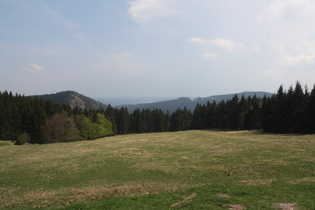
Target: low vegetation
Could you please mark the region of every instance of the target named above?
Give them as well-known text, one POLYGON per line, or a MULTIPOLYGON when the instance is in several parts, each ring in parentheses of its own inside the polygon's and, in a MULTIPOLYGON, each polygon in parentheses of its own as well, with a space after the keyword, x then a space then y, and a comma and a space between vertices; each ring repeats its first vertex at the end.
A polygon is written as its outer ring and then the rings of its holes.
POLYGON ((240 131, 234 132, 206 130, 190 131, 162 133, 122 135, 104 138, 93 141, 82 141, 56 144, 32 145, 15 146, 6 142, 0 142, 0 209, 27 209, 40 208, 63 209, 246 209, 294 209, 315 209, 315 135, 269 134, 256 131, 240 131))

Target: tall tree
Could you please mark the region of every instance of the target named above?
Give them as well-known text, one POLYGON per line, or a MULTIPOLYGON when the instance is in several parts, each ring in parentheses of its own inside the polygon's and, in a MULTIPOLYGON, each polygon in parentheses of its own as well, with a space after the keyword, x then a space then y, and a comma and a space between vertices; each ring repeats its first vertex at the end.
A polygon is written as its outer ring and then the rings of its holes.
POLYGON ((104 115, 99 112, 96 116, 96 124, 98 125, 97 128, 98 138, 107 136, 112 135, 114 134, 112 130, 112 126, 111 122, 107 119, 106 119, 105 115, 104 115))
POLYGON ((306 89, 304 93, 302 86, 299 82, 297 82, 294 91, 294 95, 292 101, 293 108, 292 117, 292 131, 295 132, 299 132, 306 131, 307 124, 307 110, 309 109, 309 105, 308 100, 309 102, 307 90, 306 89))
POLYGON ((109 104, 107 107, 107 108, 104 113, 108 120, 111 122, 112 126, 112 130, 114 134, 117 134, 117 127, 116 120, 116 116, 115 112, 116 114, 115 108, 114 108, 109 104))
POLYGON ((129 110, 123 107, 119 110, 117 110, 116 115, 117 130, 118 134, 127 134, 129 133, 130 125, 130 116, 128 111, 129 110))
POLYGON ((170 129, 170 120, 171 116, 168 110, 165 115, 164 122, 164 131, 168 132, 170 129))
POLYGON ((240 114, 239 99, 237 95, 236 95, 230 100, 228 100, 226 104, 227 108, 226 112, 227 116, 227 128, 230 129, 237 129, 239 128, 240 120, 240 114))
POLYGON ((130 119, 130 128, 131 126, 130 132, 135 133, 143 133, 144 131, 144 127, 143 123, 140 109, 137 109, 131 114, 130 119))
POLYGON ((78 130, 74 121, 73 118, 68 117, 68 115, 64 112, 62 113, 58 113, 49 118, 45 119, 45 123, 41 130, 41 137, 44 141, 44 143, 52 143, 67 142, 74 141, 79 139, 79 130, 78 130))
POLYGON ((307 119, 307 132, 315 133, 315 85, 314 85, 310 95, 309 101, 309 105, 307 113, 308 118, 307 119))
POLYGON ((258 129, 261 128, 262 121, 261 112, 261 103, 259 99, 258 99, 255 94, 251 100, 249 97, 248 102, 249 106, 248 106, 245 118, 244 129, 250 130, 254 129, 258 129))

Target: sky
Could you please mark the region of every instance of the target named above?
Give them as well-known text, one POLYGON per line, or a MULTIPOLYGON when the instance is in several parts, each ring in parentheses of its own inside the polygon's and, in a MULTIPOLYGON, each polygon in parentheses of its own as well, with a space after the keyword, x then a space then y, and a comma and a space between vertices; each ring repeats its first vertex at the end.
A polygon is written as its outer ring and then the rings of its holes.
POLYGON ((47 94, 68 90, 73 90, 90 97, 206 97, 211 95, 237 93, 244 91, 266 91, 275 93, 282 84, 286 90, 298 81, 312 90, 315 80, 315 0, 309 0, 185 0, 13 0, 0 0, 0 90, 27 95, 47 94))

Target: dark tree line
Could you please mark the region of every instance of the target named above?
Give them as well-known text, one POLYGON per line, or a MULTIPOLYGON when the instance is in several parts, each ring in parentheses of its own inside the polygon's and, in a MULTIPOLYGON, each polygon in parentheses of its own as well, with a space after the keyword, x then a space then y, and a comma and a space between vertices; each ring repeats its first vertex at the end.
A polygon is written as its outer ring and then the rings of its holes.
POLYGON ((265 101, 263 109, 263 113, 262 126, 264 130, 269 132, 286 133, 315 133, 315 84, 311 92, 305 86, 304 90, 298 81, 295 87, 296 88, 290 87, 288 91, 284 91, 283 87, 281 85, 276 95, 270 99, 265 101))
POLYGON ((83 110, 79 108, 72 108, 67 105, 62 105, 36 98, 31 98, 19 95, 14 95, 10 92, 0 92, 0 139, 7 140, 17 140, 17 142, 44 143, 64 142, 85 139, 93 139, 105 136, 121 134, 178 131, 193 129, 219 129, 242 130, 262 129, 267 132, 286 133, 315 133, 315 86, 310 92, 305 86, 304 90, 298 81, 293 89, 291 86, 286 92, 281 85, 277 93, 272 97, 257 98, 256 96, 246 98, 235 95, 231 100, 209 103, 202 105, 198 104, 192 112, 186 108, 182 109, 178 109, 172 113, 167 112, 157 109, 143 109, 145 110, 136 109, 133 113, 129 113, 126 108, 115 108, 109 105, 106 109, 88 110, 83 110))
POLYGON ((49 143, 66 142, 84 139, 93 139, 114 134, 112 130, 112 124, 103 114, 94 112, 91 110, 82 110, 78 108, 72 108, 68 105, 62 105, 58 104, 38 98, 32 98, 19 95, 18 94, 14 95, 10 92, 4 91, 6 92, 0 92, 0 139, 5 140, 16 140, 17 144, 22 144, 26 142, 43 144, 44 143, 49 143))
POLYGON ((218 103, 208 103, 205 105, 197 105, 193 113, 193 118, 192 129, 209 129, 213 128, 224 129, 243 130, 262 129, 267 132, 284 133, 315 133, 315 85, 311 92, 305 86, 304 90, 298 81, 293 89, 292 85, 286 92, 281 85, 276 95, 270 98, 264 97, 265 98, 249 97, 246 100, 243 96, 240 100, 236 95, 230 100, 218 103))
POLYGON ((117 109, 109 106, 104 112, 105 116, 109 117, 113 126, 113 130, 115 134, 159 132, 177 131, 193 129, 218 129, 241 130, 245 130, 262 129, 267 132, 286 133, 315 133, 315 86, 310 92, 305 86, 304 90, 298 81, 293 89, 291 86, 288 91, 284 91, 282 85, 273 97, 267 97, 259 98, 255 96, 246 98, 243 95, 240 99, 236 94, 231 100, 209 103, 202 105, 198 104, 192 112, 186 108, 182 109, 178 109, 172 113, 162 111, 158 109, 135 110, 132 114, 125 108, 117 109))
POLYGON ((133 113, 129 113, 126 108, 119 108, 121 109, 114 108, 109 105, 106 110, 98 110, 108 117, 112 124, 112 129, 115 134, 143 133, 160 132, 176 131, 189 129, 192 121, 192 115, 190 111, 186 109, 181 110, 179 109, 171 114, 168 112, 164 113, 162 110, 158 109, 142 109, 144 110, 136 109, 133 113))
POLYGON ((257 98, 256 96, 246 98, 245 100, 244 95, 240 100, 236 94, 231 100, 222 101, 217 104, 216 102, 210 103, 209 102, 205 105, 197 105, 193 113, 193 120, 192 129, 211 129, 215 128, 219 129, 242 130, 247 130, 258 129, 262 128, 262 112, 263 100, 269 100, 265 97, 264 99, 257 98))

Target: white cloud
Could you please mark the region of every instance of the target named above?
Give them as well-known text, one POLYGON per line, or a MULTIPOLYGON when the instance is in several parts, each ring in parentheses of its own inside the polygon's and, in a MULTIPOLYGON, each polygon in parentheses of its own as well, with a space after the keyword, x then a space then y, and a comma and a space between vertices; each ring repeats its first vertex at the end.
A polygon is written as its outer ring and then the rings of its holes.
POLYGON ((308 84, 312 84, 315 76, 314 68, 315 60, 315 41, 308 40, 304 39, 299 39, 297 40, 293 40, 289 43, 276 44, 274 49, 276 53, 274 62, 271 65, 269 69, 264 71, 263 73, 265 77, 281 83, 285 82, 294 84, 297 80, 306 82, 308 84))
POLYGON ((225 49, 229 51, 240 50, 244 49, 244 45, 243 43, 235 42, 232 41, 228 39, 224 39, 220 38, 218 39, 210 40, 210 45, 212 45, 220 47, 225 49))
POLYGON ((195 43, 202 45, 208 44, 209 41, 205 39, 203 39, 196 37, 192 37, 186 41, 190 42, 195 43))
POLYGON ((205 53, 201 56, 205 59, 210 60, 217 60, 219 57, 217 53, 205 53))
POLYGON ((289 63, 298 64, 302 62, 309 62, 314 60, 315 56, 306 55, 302 54, 303 55, 293 56, 289 56, 289 54, 286 58, 287 62, 289 63))
POLYGON ((131 2, 130 1, 130 6, 129 10, 128 10, 132 17, 135 21, 141 24, 147 23, 156 18, 167 18, 172 16, 176 16, 182 13, 179 12, 179 11, 173 8, 172 7, 173 0, 135 0, 131 2))
POLYGON ((262 12, 262 13, 258 15, 258 18, 261 19, 270 19, 279 18, 283 15, 287 8, 290 1, 275 1, 267 6, 262 12))
POLYGON ((267 19, 277 19, 286 18, 288 19, 305 17, 310 16, 314 16, 315 2, 312 0, 276 0, 269 4, 258 16, 258 18, 262 20, 267 19))
POLYGON ((45 71, 45 69, 39 65, 34 63, 28 63, 29 68, 28 66, 27 70, 30 72, 38 72, 45 71))
MULTIPOLYGON (((295 75, 295 79, 300 78, 303 72, 308 72, 309 69, 314 69, 315 59, 315 39, 314 41, 315 29, 313 26, 315 19, 315 1, 311 0, 274 0, 264 8, 257 17, 260 21, 260 24, 265 28, 267 41, 269 39, 270 49, 274 52, 270 52, 273 56, 271 60, 271 66, 270 70, 264 72, 265 75, 273 76, 287 80, 289 75, 295 75)), ((269 49, 267 45, 265 49, 269 49)))
POLYGON ((244 44, 239 42, 232 41, 229 39, 220 38, 214 39, 209 40, 196 37, 192 37, 187 41, 194 43, 195 43, 208 47, 218 47, 224 49, 228 51, 232 51, 245 49, 244 44))
POLYGON ((281 65, 284 67, 291 67, 312 63, 315 59, 315 42, 310 41, 305 39, 299 39, 295 46, 286 45, 288 46, 280 45, 276 46, 276 49, 281 57, 281 65))

